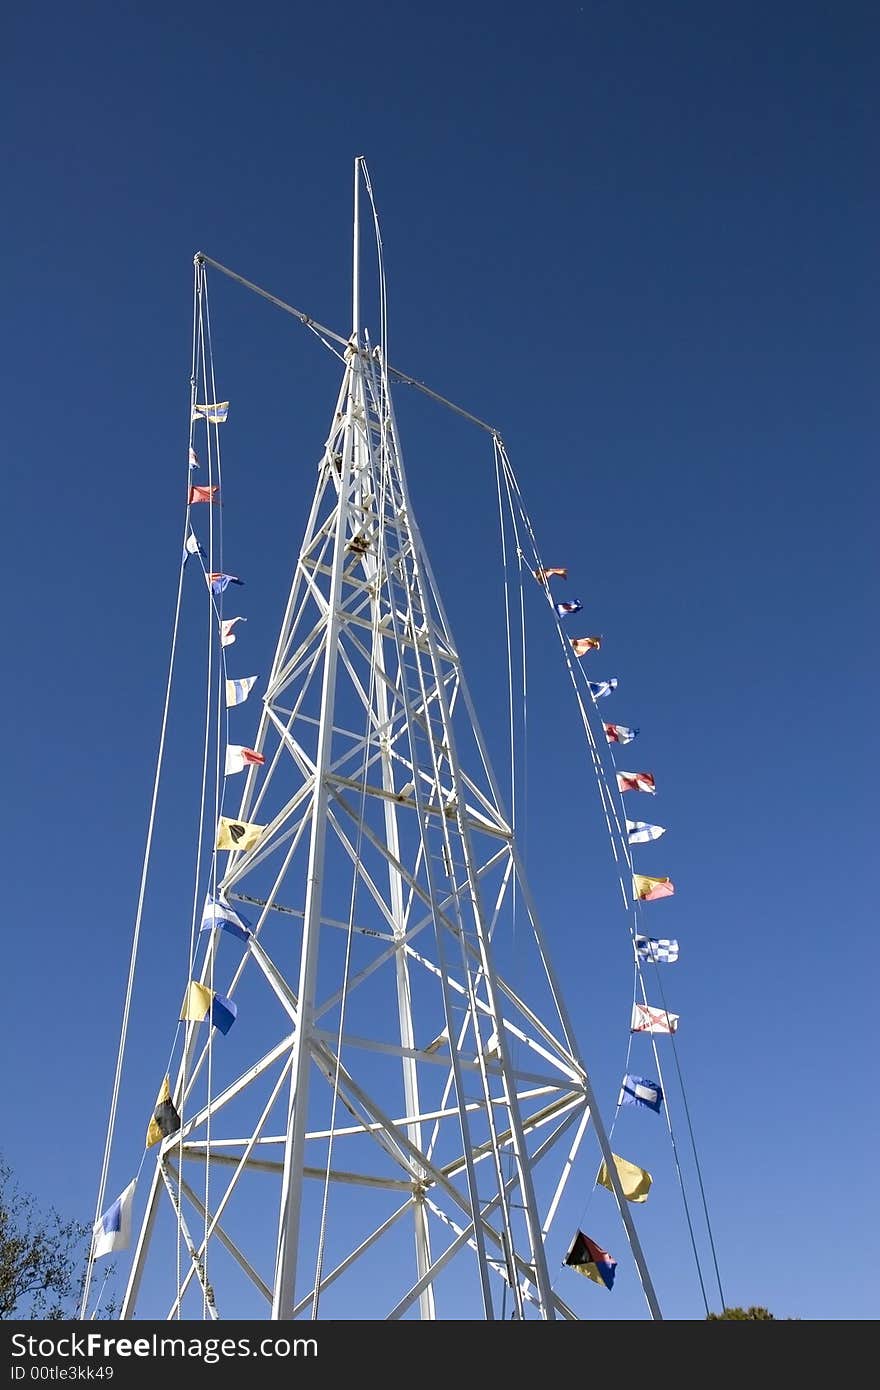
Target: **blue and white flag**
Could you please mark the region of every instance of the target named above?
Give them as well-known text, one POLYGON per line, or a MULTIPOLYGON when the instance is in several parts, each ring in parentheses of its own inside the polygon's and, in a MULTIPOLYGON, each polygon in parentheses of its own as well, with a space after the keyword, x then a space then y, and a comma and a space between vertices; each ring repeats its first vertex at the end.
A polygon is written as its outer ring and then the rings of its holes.
POLYGON ((594 700, 606 696, 616 690, 618 683, 618 678, 611 678, 610 680, 602 681, 588 681, 587 683, 594 700))
POLYGON ((659 963, 675 963, 679 956, 679 945, 676 939, 658 939, 637 935, 634 938, 636 954, 640 958, 659 963))
POLYGON ((623 1079, 618 1102, 619 1106, 629 1105, 644 1106, 659 1114, 661 1107, 663 1094, 661 1086, 652 1080, 632 1075, 626 1074, 623 1079))
POLYGON ((197 455, 194 449, 190 447, 189 450, 189 457, 188 466, 191 471, 199 468, 200 466, 197 455))
POLYGON ((192 529, 190 529, 184 545, 183 558, 184 566, 190 555, 198 555, 207 560, 207 556, 197 537, 192 529))
POLYGON ((245 702, 258 677, 253 676, 247 678, 227 679, 225 683, 226 687, 226 704, 228 708, 245 702))
POLYGON ((245 942, 252 934, 251 924, 241 915, 224 902, 216 900, 209 895, 206 899, 200 930, 209 930, 214 927, 222 929, 245 942))
POLYGON ((667 828, 652 824, 626 819, 626 825, 628 842, 632 844, 652 842, 660 838, 665 832, 667 828))
POLYGON ((94 1224, 93 1233, 93 1259, 110 1253, 128 1248, 131 1238, 133 1200, 137 1180, 135 1177, 122 1193, 94 1224))
POLYGON ((582 602, 575 600, 576 601, 557 602, 553 605, 558 616, 563 617, 580 611, 583 607, 582 602))

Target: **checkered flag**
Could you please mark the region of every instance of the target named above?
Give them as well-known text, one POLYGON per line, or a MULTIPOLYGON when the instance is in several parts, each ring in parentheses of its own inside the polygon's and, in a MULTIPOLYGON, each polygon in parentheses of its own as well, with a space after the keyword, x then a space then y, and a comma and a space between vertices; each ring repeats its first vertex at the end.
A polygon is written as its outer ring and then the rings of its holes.
POLYGON ((671 939, 658 939, 637 935, 635 939, 635 946, 636 954, 639 958, 659 963, 673 963, 678 960, 679 952, 679 946, 677 940, 671 939))

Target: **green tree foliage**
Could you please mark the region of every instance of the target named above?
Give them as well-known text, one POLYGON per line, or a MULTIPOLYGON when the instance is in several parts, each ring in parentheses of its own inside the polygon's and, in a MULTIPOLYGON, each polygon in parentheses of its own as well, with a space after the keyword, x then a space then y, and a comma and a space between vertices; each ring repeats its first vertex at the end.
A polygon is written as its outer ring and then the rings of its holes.
POLYGON ((77 1221, 66 1221, 52 1208, 45 1212, 41 1211, 35 1198, 19 1189, 10 1167, 0 1155, 0 1319, 64 1319, 76 1317, 83 1284, 89 1227, 77 1221))
POLYGON ((762 1306, 750 1306, 749 1308, 735 1307, 726 1307, 722 1313, 709 1313, 706 1320, 777 1320, 774 1314, 762 1306))

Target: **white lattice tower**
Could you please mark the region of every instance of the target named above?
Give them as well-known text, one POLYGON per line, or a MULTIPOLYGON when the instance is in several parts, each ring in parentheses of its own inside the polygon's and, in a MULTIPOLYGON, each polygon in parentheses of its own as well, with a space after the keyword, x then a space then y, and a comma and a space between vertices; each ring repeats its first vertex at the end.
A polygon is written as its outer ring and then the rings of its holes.
MULTIPOLYGON (((181 1256, 160 1316, 240 1316, 244 1286, 257 1291, 266 1317, 364 1317, 443 1316, 443 1296, 457 1317, 466 1302, 477 1317, 576 1317, 552 1287, 544 1244, 594 1104, 449 628, 410 503, 387 377, 379 351, 357 333, 357 318, 254 742, 266 764, 249 769, 236 818, 266 827, 256 847, 227 853, 219 893, 250 916, 254 931, 247 944, 210 932, 199 979, 248 1003, 228 1038, 216 1040, 191 1023, 173 1092, 183 1127, 161 1145, 121 1314, 132 1318, 145 1272, 152 1292, 175 1263, 155 1224, 162 1204, 181 1256)), ((617 1199, 649 1300, 654 1299, 625 1203, 617 1199)), ((605 1130, 597 1123, 598 1142, 612 1169, 605 1130)))

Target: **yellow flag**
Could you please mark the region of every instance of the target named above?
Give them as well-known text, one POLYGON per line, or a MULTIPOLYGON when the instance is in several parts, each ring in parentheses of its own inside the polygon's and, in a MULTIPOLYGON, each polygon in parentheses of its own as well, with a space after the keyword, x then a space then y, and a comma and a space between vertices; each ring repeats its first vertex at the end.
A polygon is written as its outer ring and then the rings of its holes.
MULTIPOLYGON (((615 1154, 612 1154, 624 1196, 631 1202, 646 1202, 653 1177, 646 1171, 615 1154)), ((603 1159, 596 1182, 611 1191, 614 1191, 605 1161, 603 1159)))
POLYGON ((650 901, 674 895, 675 890, 672 881, 667 877, 658 878, 637 874, 633 874, 633 892, 635 897, 641 900, 650 901))
POLYGON ((181 1021, 187 1021, 202 1022, 209 1013, 213 997, 212 991, 197 981, 191 981, 184 999, 180 1017, 181 1021))
POLYGON ((235 850, 249 850, 257 844, 266 826, 257 824, 237 821, 224 817, 220 817, 216 845, 216 849, 235 850))
POLYGON ((171 1099, 169 1076, 166 1074, 158 1095, 152 1118, 149 1124, 146 1136, 146 1147, 150 1147, 179 1130, 181 1125, 180 1117, 171 1099))

